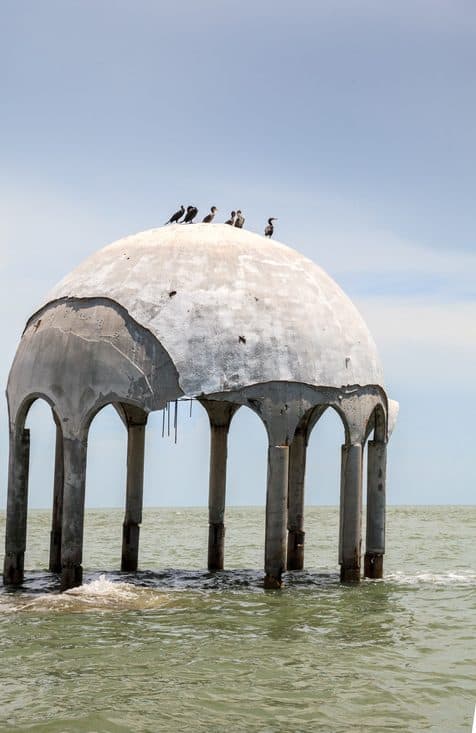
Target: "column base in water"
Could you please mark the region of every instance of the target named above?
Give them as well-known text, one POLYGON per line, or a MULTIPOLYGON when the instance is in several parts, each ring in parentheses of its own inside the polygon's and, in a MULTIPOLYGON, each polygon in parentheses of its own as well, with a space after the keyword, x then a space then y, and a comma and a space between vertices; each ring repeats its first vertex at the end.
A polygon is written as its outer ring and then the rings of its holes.
POLYGON ((340 572, 340 578, 341 582, 348 583, 359 583, 361 579, 360 572, 360 567, 357 565, 348 566, 341 563, 340 572))
POLYGON ((3 577, 4 585, 9 586, 18 586, 23 583, 24 575, 24 551, 19 552, 10 552, 5 555, 4 564, 4 573, 3 577))
POLYGON ((305 532, 301 530, 289 530, 288 533, 287 558, 287 570, 302 570, 304 565, 304 546, 305 532))
POLYGON ((225 528, 224 523, 209 523, 208 556, 208 571, 221 571, 224 567, 224 548, 225 528))
POLYGON ((375 579, 383 579, 383 554, 377 553, 368 552, 365 554, 364 565, 364 574, 366 578, 375 579))
POLYGON ((61 529, 58 530, 52 530, 50 534, 50 552, 49 571, 53 573, 61 573, 61 529))
POLYGON ((266 574, 264 580, 264 589, 281 589, 283 586, 283 582, 281 577, 278 578, 268 574, 266 574))
POLYGON ((340 515, 340 529, 339 550, 340 576, 341 582, 348 583, 360 583, 361 543, 362 482, 362 446, 358 444, 347 444, 342 447, 340 515))
POLYGON ((268 589, 282 588, 282 575, 286 567, 287 515, 289 452, 288 446, 284 445, 275 446, 271 445, 268 448, 268 461, 266 511, 265 544, 265 572, 264 587, 268 589))
POLYGON ((63 566, 61 574, 61 588, 60 588, 62 592, 78 586, 82 585, 83 570, 81 565, 76 565, 72 566, 63 566))
POLYGON ((138 523, 123 523, 123 530, 122 554, 121 561, 121 571, 126 571, 133 572, 137 571, 138 567, 139 540, 140 528, 138 523))

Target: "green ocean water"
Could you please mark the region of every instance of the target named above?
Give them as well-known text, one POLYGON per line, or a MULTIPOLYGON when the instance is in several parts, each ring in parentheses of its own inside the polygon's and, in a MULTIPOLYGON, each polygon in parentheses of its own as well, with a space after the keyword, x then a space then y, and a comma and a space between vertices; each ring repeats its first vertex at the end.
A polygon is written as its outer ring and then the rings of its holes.
MULTIPOLYGON (((30 511, 26 585, 17 592, 0 589, 0 731, 108 733, 175 731, 294 731, 438 731, 452 733, 471 731, 476 695, 475 635, 476 605, 476 507, 401 507, 388 510, 388 539, 384 581, 366 581, 356 588, 338 583, 337 550, 338 514, 335 508, 309 507, 306 511, 306 571, 287 575, 283 591, 265 591, 261 588, 264 535, 264 511, 254 508, 230 508, 227 515, 226 572, 212 575, 205 571, 207 528, 205 509, 145 509, 141 541, 141 573, 130 575, 118 573, 122 516, 120 510, 87 511, 84 551, 85 583, 81 588, 61 595, 57 591, 57 579, 46 572, 50 513, 30 511)), ((0 530, 3 534, 4 516, 0 516, 0 530)))

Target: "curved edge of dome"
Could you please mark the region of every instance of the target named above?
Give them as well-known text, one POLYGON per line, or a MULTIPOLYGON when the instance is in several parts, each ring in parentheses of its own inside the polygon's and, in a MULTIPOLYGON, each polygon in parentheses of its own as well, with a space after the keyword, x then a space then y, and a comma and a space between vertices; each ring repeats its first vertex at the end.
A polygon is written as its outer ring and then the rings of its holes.
POLYGON ((388 399, 388 439, 391 436, 396 426, 397 421, 399 413, 400 406, 398 401, 392 399, 388 399))

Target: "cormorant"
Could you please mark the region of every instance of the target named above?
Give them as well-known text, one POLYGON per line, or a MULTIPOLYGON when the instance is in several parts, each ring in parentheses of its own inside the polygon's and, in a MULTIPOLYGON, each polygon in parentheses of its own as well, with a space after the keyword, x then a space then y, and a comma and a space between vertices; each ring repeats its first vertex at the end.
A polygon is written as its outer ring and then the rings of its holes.
POLYGON ((274 227, 272 222, 277 219, 273 217, 272 217, 268 219, 268 224, 265 229, 264 234, 267 237, 271 238, 271 235, 272 237, 274 231, 274 227))
POLYGON ((193 219, 194 219, 198 212, 198 208, 194 206, 188 206, 187 209, 185 216, 181 223, 193 223, 193 219))
POLYGON ((245 220, 244 216, 242 214, 241 210, 236 211, 236 217, 235 221, 234 226, 238 228, 243 228, 243 227, 245 220))
POLYGON ((173 214, 170 218, 165 224, 176 223, 183 216, 185 209, 183 205, 181 205, 181 208, 173 214))
POLYGON ((234 226, 236 218, 236 212, 232 210, 230 219, 224 223, 232 226, 234 226))
POLYGON ((218 209, 214 206, 211 207, 211 212, 207 215, 206 215, 202 221, 204 223, 211 223, 213 220, 218 209))

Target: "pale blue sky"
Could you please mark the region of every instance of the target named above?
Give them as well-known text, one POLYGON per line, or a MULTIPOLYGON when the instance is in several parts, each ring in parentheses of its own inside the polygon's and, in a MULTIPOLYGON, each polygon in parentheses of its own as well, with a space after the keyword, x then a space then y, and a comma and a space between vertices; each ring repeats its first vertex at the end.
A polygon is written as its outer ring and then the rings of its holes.
MULTIPOLYGON (((401 402, 400 419, 391 443, 389 463, 389 498, 392 503, 473 503, 476 478, 474 456, 476 392, 476 208, 474 204, 476 176, 476 7, 471 0, 268 1, 188 0, 181 3, 113 0, 3 0, 0 7, 0 279, 0 312, 3 339, 0 378, 3 385, 24 323, 53 284, 91 252, 121 236, 161 224, 179 203, 195 202, 203 212, 215 203, 222 221, 237 206, 245 212, 247 227, 260 232, 268 215, 278 216, 277 237, 318 262, 341 284, 363 313, 379 346, 390 396, 401 402)), ((160 438, 159 420, 152 419, 148 437, 145 497, 148 504, 199 504, 207 501, 208 423, 198 407, 192 419, 180 418, 179 446, 160 438)), ((90 505, 122 504, 124 491, 125 434, 116 417, 107 410, 95 420, 91 433, 87 498, 90 505)), ((240 412, 231 433, 229 502, 264 503, 265 447, 264 432, 253 415, 240 412)), ((330 415, 313 435, 309 456, 308 499, 314 503, 338 503, 340 427, 330 415)), ((45 405, 36 404, 29 418, 32 431, 31 506, 50 505, 53 432, 45 405)), ((6 503, 7 413, 2 403, 0 431, 0 508, 6 503)))

